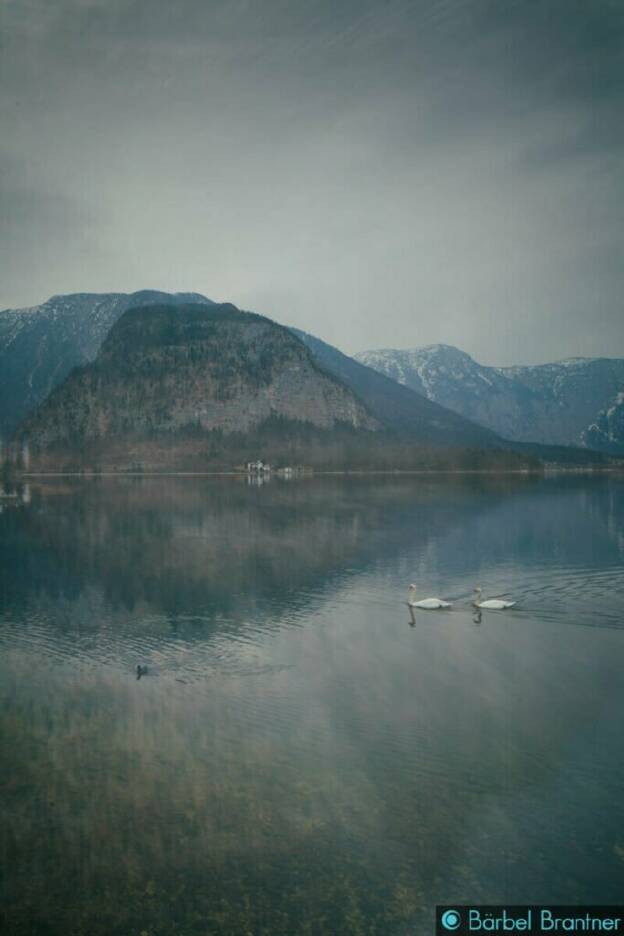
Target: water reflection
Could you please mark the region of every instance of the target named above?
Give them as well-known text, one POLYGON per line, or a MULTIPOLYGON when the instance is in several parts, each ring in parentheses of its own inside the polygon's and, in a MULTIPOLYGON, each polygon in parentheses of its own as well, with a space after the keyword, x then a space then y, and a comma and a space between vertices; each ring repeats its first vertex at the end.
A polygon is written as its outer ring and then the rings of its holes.
POLYGON ((534 481, 313 480, 256 487, 232 480, 124 480, 33 484, 29 504, 0 516, 0 692, 3 756, 3 904, 11 933, 115 934, 406 933, 429 931, 436 902, 618 902, 624 851, 622 748, 616 714, 622 701, 623 494, 620 482, 534 481), (414 579, 433 592, 465 596, 448 613, 406 612, 405 587, 414 579), (513 614, 476 614, 468 598, 476 580, 495 594, 507 586, 523 599, 513 614))
POLYGON ((19 507, 29 505, 32 496, 30 483, 7 483, 0 482, 0 514, 12 507, 19 507))

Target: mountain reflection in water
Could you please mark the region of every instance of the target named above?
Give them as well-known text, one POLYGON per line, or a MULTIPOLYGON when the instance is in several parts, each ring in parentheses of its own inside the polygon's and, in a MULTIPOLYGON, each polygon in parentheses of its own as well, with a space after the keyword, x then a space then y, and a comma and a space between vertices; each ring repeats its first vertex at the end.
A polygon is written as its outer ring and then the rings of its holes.
POLYGON ((0 514, 0 622, 2 914, 6 933, 99 936, 233 934, 400 934, 430 932, 436 903, 618 903, 624 866, 623 748, 620 737, 624 603, 624 484, 618 479, 459 478, 442 481, 416 478, 305 479, 253 487, 231 479, 132 479, 30 482, 27 498, 0 514), (448 612, 416 612, 412 628, 405 601, 411 580, 426 594, 462 596, 448 612), (468 597, 476 583, 492 594, 510 590, 519 603, 512 612, 475 615, 468 597))

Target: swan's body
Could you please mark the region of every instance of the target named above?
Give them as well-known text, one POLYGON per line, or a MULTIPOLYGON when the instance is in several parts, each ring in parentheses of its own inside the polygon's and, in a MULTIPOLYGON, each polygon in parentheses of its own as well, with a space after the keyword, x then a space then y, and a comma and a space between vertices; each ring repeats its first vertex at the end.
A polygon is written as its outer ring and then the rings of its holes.
POLYGON ((480 609, 493 610, 502 610, 513 607, 517 602, 511 601, 506 601, 498 599, 489 599, 482 602, 476 603, 476 607, 480 609))
POLYGON ((413 583, 409 588, 408 597, 408 605, 413 608, 417 608, 429 610, 442 609, 451 607, 451 603, 442 599, 435 597, 431 597, 418 601, 414 600, 416 595, 416 587, 413 583))
POLYGON ((508 601, 496 598, 492 599, 480 600, 482 589, 478 587, 474 589, 473 606, 478 609, 495 610, 504 610, 512 607, 517 603, 514 601, 508 601))

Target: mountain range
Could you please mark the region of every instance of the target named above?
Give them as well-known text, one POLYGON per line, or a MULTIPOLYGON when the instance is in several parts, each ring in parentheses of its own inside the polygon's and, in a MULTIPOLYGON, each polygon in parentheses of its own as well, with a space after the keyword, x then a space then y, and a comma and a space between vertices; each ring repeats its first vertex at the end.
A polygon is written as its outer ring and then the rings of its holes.
POLYGON ((356 360, 429 399, 512 440, 553 445, 576 446, 615 455, 624 455, 624 359, 590 358, 574 358, 554 363, 530 366, 496 367, 481 365, 466 353, 453 346, 438 344, 410 350, 374 350, 354 355, 356 360))
MULTIPOLYGON (((196 465, 219 455, 224 465, 262 450, 301 460, 327 464, 329 448, 335 466, 347 462, 370 467, 411 467, 447 463, 459 467, 482 466, 475 453, 489 452, 489 461, 522 467, 540 459, 588 461, 581 453, 535 447, 531 423, 537 397, 547 397, 548 385, 535 389, 525 375, 507 374, 496 368, 482 368, 459 350, 441 345, 415 352, 369 352, 355 360, 313 336, 195 293, 170 294, 146 290, 135 293, 75 294, 53 297, 36 308, 0 311, 0 433, 37 451, 82 453, 82 462, 100 463, 104 454, 115 463, 181 464, 193 449, 196 465)), ((547 433, 547 417, 542 413, 542 443, 569 443, 560 432, 547 433)), ((589 448, 594 438, 586 434, 580 443, 589 448)))
POLYGON ((132 294, 79 294, 54 297, 35 309, 0 312, 0 360, 7 365, 0 372, 0 417, 5 435, 29 444, 31 451, 82 452, 82 462, 100 463, 103 456, 115 463, 172 464, 188 459, 189 450, 195 449, 197 465, 220 450, 227 465, 259 450, 282 454, 289 438, 291 459, 310 461, 315 448, 318 460, 326 462, 331 441, 336 465, 343 457, 359 464, 369 464, 369 453, 376 447, 376 464, 413 464, 417 453, 421 461, 431 449, 504 450, 509 448, 496 434, 440 406, 351 359, 312 336, 290 330, 256 314, 243 312, 230 304, 218 304, 199 294, 168 294, 144 291, 132 294), (166 437, 166 457, 154 439, 166 437), (208 445, 200 445, 201 434, 212 436, 208 445))

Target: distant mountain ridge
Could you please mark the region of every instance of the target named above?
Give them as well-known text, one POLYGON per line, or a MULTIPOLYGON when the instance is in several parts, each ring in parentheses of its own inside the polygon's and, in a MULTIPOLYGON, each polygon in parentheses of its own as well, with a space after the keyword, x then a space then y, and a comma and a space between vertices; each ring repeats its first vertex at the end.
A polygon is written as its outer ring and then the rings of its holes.
POLYGON ((356 354, 355 359, 432 400, 512 440, 550 445, 579 446, 614 455, 624 454, 624 359, 574 358, 550 364, 530 366, 496 367, 481 365, 469 355, 454 346, 439 344, 408 350, 383 349, 356 354))
POLYGON ((349 386, 383 424, 400 433, 405 433, 416 439, 439 445, 459 444, 486 447, 500 447, 503 441, 496 433, 462 417, 451 410, 432 401, 348 356, 319 339, 300 330, 292 328, 292 332, 304 342, 321 365, 349 386))
POLYGON ((533 366, 518 366, 499 369, 505 376, 528 389, 546 403, 545 410, 553 413, 555 437, 572 441, 570 443, 617 455, 624 454, 624 359, 612 358, 578 358, 567 359, 556 363, 533 366))

